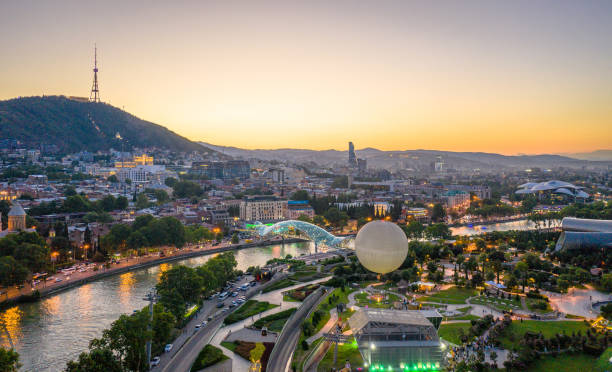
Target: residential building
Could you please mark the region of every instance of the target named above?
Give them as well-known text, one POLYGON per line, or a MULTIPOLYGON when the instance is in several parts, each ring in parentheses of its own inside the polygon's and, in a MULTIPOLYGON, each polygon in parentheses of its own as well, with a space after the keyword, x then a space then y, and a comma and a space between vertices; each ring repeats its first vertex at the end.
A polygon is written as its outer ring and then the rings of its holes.
POLYGON ((271 196, 252 196, 254 197, 249 197, 243 200, 240 205, 240 218, 244 221, 276 221, 281 220, 284 218, 287 207, 287 201, 278 199, 277 197, 271 196))

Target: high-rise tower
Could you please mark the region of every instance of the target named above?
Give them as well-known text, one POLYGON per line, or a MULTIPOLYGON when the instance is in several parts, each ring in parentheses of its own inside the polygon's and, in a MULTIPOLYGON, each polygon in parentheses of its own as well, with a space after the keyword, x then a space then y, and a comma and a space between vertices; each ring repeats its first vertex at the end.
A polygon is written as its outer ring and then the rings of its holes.
POLYGON ((352 142, 349 142, 349 157, 348 162, 350 167, 355 167, 357 166, 357 162, 356 155, 354 150, 354 146, 352 142))
POLYGON ((100 102, 97 74, 98 73, 97 62, 97 48, 95 45, 94 52, 94 66, 93 73, 94 71, 93 83, 89 99, 91 103, 92 102, 100 102))

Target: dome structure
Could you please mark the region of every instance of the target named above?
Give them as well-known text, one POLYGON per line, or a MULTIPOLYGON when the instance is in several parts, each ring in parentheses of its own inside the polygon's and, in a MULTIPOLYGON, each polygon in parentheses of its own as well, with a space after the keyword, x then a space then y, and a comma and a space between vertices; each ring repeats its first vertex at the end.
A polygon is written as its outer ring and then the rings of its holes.
POLYGON ((571 197, 587 199, 589 196, 586 192, 582 191, 583 187, 574 185, 567 182, 557 180, 545 181, 547 182, 533 183, 529 182, 518 186, 518 190, 514 192, 517 194, 534 194, 540 192, 549 192, 563 194, 571 197))
POLYGON ((405 234, 401 228, 394 223, 376 220, 364 225, 358 233, 355 240, 355 246, 356 254, 361 264, 366 268, 371 271, 381 274, 389 273, 399 268, 406 258, 408 251, 408 241, 405 234))

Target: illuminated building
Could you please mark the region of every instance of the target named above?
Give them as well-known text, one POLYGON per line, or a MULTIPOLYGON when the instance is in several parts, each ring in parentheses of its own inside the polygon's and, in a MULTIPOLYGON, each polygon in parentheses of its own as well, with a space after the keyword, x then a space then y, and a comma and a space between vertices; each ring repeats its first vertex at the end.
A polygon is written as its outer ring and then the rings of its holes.
POLYGON ((468 192, 457 190, 449 190, 442 195, 443 198, 446 199, 446 204, 447 208, 452 209, 457 209, 468 208, 470 205, 470 196, 468 192))
POLYGON ((287 207, 287 200, 280 200, 273 196, 255 196, 244 199, 240 204, 240 218, 244 221, 276 221, 281 220, 284 218, 287 207))
POLYGON ((404 210, 406 222, 408 223, 412 221, 417 221, 421 223, 428 223, 430 220, 429 211, 425 208, 419 208, 415 207, 413 208, 407 208, 404 210))
POLYGON ((293 220, 297 219, 301 216, 304 215, 311 219, 314 218, 315 213, 313 208, 309 205, 308 201, 288 201, 285 217, 288 219, 293 220))
POLYGON ((435 310, 431 311, 412 310, 408 311, 380 309, 360 309, 349 319, 349 323, 355 337, 359 351, 369 371, 437 371, 443 369, 443 360, 444 346, 438 337, 437 330, 443 317, 435 310))
POLYGON ((130 161, 119 161, 115 162, 115 167, 118 168, 133 168, 139 166, 149 166, 154 164, 154 158, 145 154, 143 154, 139 156, 134 156, 132 160, 130 161))
POLYGON ((209 179, 248 179, 250 176, 250 166, 247 161, 239 160, 233 160, 231 161, 203 161, 193 162, 190 173, 201 175, 209 179))
POLYGON ((14 202, 8 214, 8 231, 17 231, 26 229, 26 213, 19 203, 14 202))

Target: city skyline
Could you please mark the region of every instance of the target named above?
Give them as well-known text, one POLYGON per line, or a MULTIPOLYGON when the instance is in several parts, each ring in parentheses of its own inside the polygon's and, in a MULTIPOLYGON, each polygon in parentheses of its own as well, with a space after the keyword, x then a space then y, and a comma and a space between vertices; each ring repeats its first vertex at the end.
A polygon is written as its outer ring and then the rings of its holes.
POLYGON ((215 3, 183 2, 180 7, 159 3, 147 4, 111 2, 99 4, 65 1, 55 4, 7 3, 0 5, 0 13, 11 16, 1 23, 0 46, 9 52, 0 64, 0 99, 37 95, 89 96, 92 78, 94 42, 98 47, 100 99, 147 120, 160 124, 192 140, 249 149, 296 148, 345 150, 348 139, 358 144, 358 148, 372 147, 384 150, 428 149, 454 151, 477 151, 510 154, 570 153, 609 149, 612 142, 611 75, 608 62, 612 56, 612 5, 604 1, 585 4, 558 2, 495 4, 489 2, 424 4, 390 1, 374 6, 365 2, 290 4, 269 1, 257 5, 237 2, 215 3))

